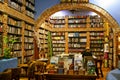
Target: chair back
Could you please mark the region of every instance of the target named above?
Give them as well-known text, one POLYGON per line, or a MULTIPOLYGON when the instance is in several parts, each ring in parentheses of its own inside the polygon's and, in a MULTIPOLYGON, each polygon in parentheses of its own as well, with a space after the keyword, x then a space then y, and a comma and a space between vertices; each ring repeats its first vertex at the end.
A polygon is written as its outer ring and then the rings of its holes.
POLYGON ((12 80, 19 80, 20 78, 21 70, 22 69, 18 67, 16 68, 12 68, 11 71, 12 76, 12 80))
POLYGON ((28 69, 28 79, 33 78, 34 78, 35 66, 35 61, 34 61, 30 63, 28 69))
POLYGON ((35 65, 36 69, 35 71, 37 72, 44 73, 46 70, 46 63, 41 61, 36 61, 35 65))

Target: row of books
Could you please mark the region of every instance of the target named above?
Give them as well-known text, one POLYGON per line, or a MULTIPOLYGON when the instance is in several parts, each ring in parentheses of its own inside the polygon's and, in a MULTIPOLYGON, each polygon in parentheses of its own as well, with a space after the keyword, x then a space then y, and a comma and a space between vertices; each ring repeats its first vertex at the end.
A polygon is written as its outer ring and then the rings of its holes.
POLYGON ((105 41, 101 40, 98 40, 94 41, 90 41, 91 44, 95 43, 93 44, 98 43, 103 43, 105 41))
POLYGON ((92 23, 93 22, 103 22, 103 19, 98 15, 77 15, 73 16, 69 15, 70 16, 66 15, 68 16, 53 16, 49 19, 51 20, 55 19, 59 19, 64 20, 66 18, 75 20, 74 19, 78 20, 76 19, 85 19, 85 21, 87 17, 89 17, 92 23))
POLYGON ((90 22, 97 23, 95 22, 99 23, 103 23, 104 22, 103 19, 99 18, 90 18, 90 22))
POLYGON ((66 26, 63 24, 59 24, 61 25, 57 24, 52 27, 57 28, 62 28, 66 26))
POLYGON ((91 31, 90 36, 104 36, 104 33, 102 32, 92 32, 91 31))
POLYGON ((25 29, 32 30, 33 31, 34 30, 34 26, 26 23, 25 25, 25 29))
POLYGON ((69 48, 68 51, 70 53, 79 53, 83 51, 84 51, 85 47, 81 48, 69 48))
POLYGON ((92 47, 97 48, 101 48, 99 47, 104 48, 104 44, 91 44, 90 47, 94 48, 92 47))
POLYGON ((24 35, 27 36, 31 36, 32 37, 33 36, 33 32, 26 30, 25 29, 24 35))
POLYGON ((61 41, 52 41, 53 44, 57 43, 61 44, 60 43, 62 44, 66 42, 63 40, 61 41))
POLYGON ((54 32, 53 31, 52 36, 58 36, 56 35, 60 36, 64 36, 66 34, 63 32, 54 32))
MULTIPOLYGON (((74 23, 69 23, 68 27, 71 28, 86 28, 87 26, 87 24, 83 22, 82 23, 80 22, 81 23, 77 22, 72 22, 74 23)), ((103 28, 104 27, 104 23, 90 23, 89 27, 94 28, 103 28)), ((57 24, 59 23, 53 25, 55 26, 52 27, 57 28, 61 28, 65 27, 65 24, 57 24)))
POLYGON ((34 45, 33 47, 33 44, 24 44, 24 48, 27 49, 33 49, 34 45))
POLYGON ((65 48, 53 48, 53 51, 65 51, 65 48))
POLYGON ((86 44, 84 44, 72 43, 73 44, 69 44, 68 47, 71 48, 75 48, 86 47, 86 44))
POLYGON ((100 40, 104 40, 104 37, 98 36, 93 37, 95 36, 91 36, 90 39, 93 40, 91 39, 95 40, 93 39, 100 40))
MULTIPOLYGON (((71 28, 86 28, 87 24, 81 23, 76 23, 72 24, 74 23, 69 23, 68 27, 71 28)), ((90 23, 90 27, 93 28, 103 28, 104 26, 104 24, 102 23, 90 23)), ((66 26, 63 24, 56 24, 52 27, 57 28, 62 28, 66 26)))
POLYGON ((8 3, 9 6, 21 12, 22 11, 21 7, 22 6, 17 3, 11 0, 9 0, 8 3))
POLYGON ((104 23, 90 23, 90 27, 95 28, 93 27, 97 28, 95 27, 99 28, 103 28, 104 27, 104 23))
POLYGON ((87 42, 87 39, 85 38, 69 38, 69 42, 74 42, 72 43, 76 42, 75 43, 83 42, 87 42))
POLYGON ((14 52, 13 56, 16 57, 21 57, 22 56, 22 52, 18 50, 14 51, 14 52))
POLYGON ((65 16, 54 16, 50 17, 50 21, 52 19, 65 19, 65 16))
MULTIPOLYGON (((23 4, 23 0, 13 0, 14 1, 19 4, 23 4)), ((11 1, 12 1, 12 0, 11 0, 11 1)))
POLYGON ((34 18, 34 13, 28 10, 26 10, 26 15, 32 18, 34 18))
POLYGON ((69 24, 68 27, 71 28, 86 28, 86 24, 69 24))
POLYGON ((61 23, 66 23, 65 20, 66 19, 51 19, 50 22, 54 24, 61 24, 59 23, 63 24, 61 23))
POLYGON ((60 52, 61 51, 57 51, 55 52, 54 50, 53 55, 56 56, 54 55, 59 55, 63 53, 64 53, 64 51, 60 52))
POLYGON ((21 31, 22 33, 21 28, 17 28, 9 26, 8 33, 18 34, 21 35, 21 31))
POLYGON ((53 47, 65 47, 65 45, 63 44, 52 44, 53 47))
POLYGON ((86 23, 86 19, 70 19, 69 18, 68 23, 86 23))
POLYGON ((10 17, 8 17, 8 22, 7 23, 14 26, 19 27, 21 27, 21 23, 22 24, 20 20, 17 20, 10 17))
POLYGON ((53 40, 65 40, 65 37, 63 36, 59 36, 61 37, 55 36, 57 37, 52 37, 53 40))
POLYGON ((19 43, 15 43, 13 47, 15 51, 16 50, 21 50, 21 44, 19 43))
POLYGON ((68 37, 80 37, 82 35, 86 35, 86 32, 85 34, 83 33, 76 32, 74 33, 68 33, 68 37))
POLYGON ((33 42, 33 38, 29 37, 24 37, 24 41, 27 42, 32 43, 33 42))
POLYGON ((34 50, 25 50, 25 54, 27 54, 25 56, 33 55, 34 54, 34 50))
POLYGON ((34 5, 29 2, 26 2, 26 6, 30 8, 30 9, 34 11, 35 9, 34 5))
POLYGON ((35 4, 35 0, 25 0, 31 2, 33 4, 35 4))
POLYGON ((39 32, 40 34, 44 34, 45 32, 45 30, 41 28, 40 27, 39 32))
POLYGON ((98 52, 96 51, 101 52, 102 51, 103 53, 103 47, 102 49, 100 48, 95 48, 93 49, 92 47, 91 51, 94 52, 98 52))
POLYGON ((17 40, 17 42, 22 42, 22 40, 21 36, 13 35, 8 35, 8 38, 13 38, 17 40))

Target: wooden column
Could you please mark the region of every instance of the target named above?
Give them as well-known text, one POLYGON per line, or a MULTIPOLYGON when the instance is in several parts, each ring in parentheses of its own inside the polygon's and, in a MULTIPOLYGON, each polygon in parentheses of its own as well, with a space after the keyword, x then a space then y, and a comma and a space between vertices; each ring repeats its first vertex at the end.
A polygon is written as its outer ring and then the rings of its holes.
POLYGON ((65 32, 65 53, 68 53, 68 43, 69 45, 68 38, 68 32, 65 32))
MULTIPOLYGON (((89 47, 90 49, 90 32, 88 32, 90 31, 86 32, 86 39, 87 37, 86 47, 89 47)), ((90 26, 90 22, 89 24, 90 20, 90 17, 87 17, 86 23, 87 22, 86 28, 88 28, 89 30, 90 26)))
MULTIPOLYGON (((3 21, 2 19, 3 23, 3 37, 6 36, 7 36, 8 28, 7 22, 8 16, 5 14, 3 14, 3 21)), ((6 49, 7 46, 8 45, 3 43, 3 51, 5 47, 6 49)))
MULTIPOLYGON (((69 45, 68 38, 68 32, 65 32, 65 53, 69 54, 68 53, 68 48, 69 50, 68 43, 69 45)), ((65 19, 65 27, 67 30, 69 26, 68 25, 68 16, 66 16, 65 19)))
POLYGON ((21 50, 22 56, 21 54, 22 60, 22 64, 24 64, 24 60, 25 56, 24 58, 25 54, 24 45, 24 36, 25 32, 24 31, 25 27, 25 23, 26 22, 22 21, 22 34, 21 32, 22 36, 21 39, 22 37, 22 46, 21 44, 22 52, 21 50))

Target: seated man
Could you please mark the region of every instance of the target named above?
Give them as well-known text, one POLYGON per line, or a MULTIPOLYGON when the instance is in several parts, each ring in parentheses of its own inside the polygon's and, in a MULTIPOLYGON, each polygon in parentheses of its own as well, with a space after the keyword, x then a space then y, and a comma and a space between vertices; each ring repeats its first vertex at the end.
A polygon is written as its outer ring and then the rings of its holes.
POLYGON ((82 56, 84 59, 84 56, 92 56, 92 54, 88 46, 85 51, 82 52, 82 56))

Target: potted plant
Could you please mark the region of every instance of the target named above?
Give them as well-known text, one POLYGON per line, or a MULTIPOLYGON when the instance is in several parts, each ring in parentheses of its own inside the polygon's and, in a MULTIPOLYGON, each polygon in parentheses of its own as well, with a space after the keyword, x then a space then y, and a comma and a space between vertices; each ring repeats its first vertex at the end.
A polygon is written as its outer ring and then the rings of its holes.
POLYGON ((3 43, 7 45, 3 50, 4 58, 11 58, 12 56, 11 52, 12 54, 14 50, 13 51, 13 46, 16 41, 17 43, 17 38, 9 38, 6 36, 4 36, 3 39, 3 43))

